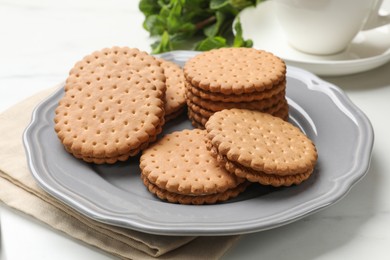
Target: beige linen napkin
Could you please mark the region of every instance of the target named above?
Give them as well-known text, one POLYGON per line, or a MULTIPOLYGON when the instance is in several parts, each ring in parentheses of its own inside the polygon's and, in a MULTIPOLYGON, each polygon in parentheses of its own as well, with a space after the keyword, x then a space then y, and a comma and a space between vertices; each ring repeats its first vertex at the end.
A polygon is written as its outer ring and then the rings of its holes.
POLYGON ((54 91, 54 88, 42 92, 12 107, 0 115, 0 200, 7 205, 29 215, 70 236, 87 244, 91 245, 120 258, 129 259, 150 259, 154 258, 165 259, 218 259, 232 246, 239 236, 206 237, 187 237, 154 235, 123 228, 107 225, 87 218, 43 191, 37 184, 30 173, 28 168, 22 140, 22 133, 30 121, 33 109, 38 103, 54 91))

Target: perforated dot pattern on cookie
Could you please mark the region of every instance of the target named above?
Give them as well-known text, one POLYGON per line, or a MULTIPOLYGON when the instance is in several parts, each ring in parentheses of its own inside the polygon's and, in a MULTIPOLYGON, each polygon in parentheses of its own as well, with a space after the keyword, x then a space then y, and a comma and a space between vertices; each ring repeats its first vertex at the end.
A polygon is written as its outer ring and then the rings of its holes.
POLYGON ((183 71, 181 67, 176 64, 172 62, 161 59, 158 60, 161 62, 161 66, 164 70, 164 72, 166 79, 166 90, 165 101, 166 99, 165 108, 165 115, 168 116, 178 111, 184 107, 186 102, 185 101, 185 80, 183 71))
POLYGON ((97 52, 85 57, 82 61, 78 62, 71 71, 65 87, 65 94, 55 111, 55 129, 58 136, 68 151, 82 158, 96 159, 104 159, 112 164, 115 158, 121 158, 125 155, 130 155, 134 151, 141 148, 143 144, 150 142, 159 132, 164 121, 164 113, 165 77, 159 62, 153 57, 136 49, 114 47, 97 52))
POLYGON ((237 178, 233 175, 227 172, 207 150, 205 142, 205 130, 193 129, 195 130, 185 130, 168 134, 143 151, 140 161, 140 166, 143 176, 145 176, 149 182, 164 190, 175 193, 187 195, 202 195, 219 193, 235 187, 239 184, 243 182, 243 179, 237 178))
POLYGON ((95 83, 98 89, 100 89, 102 85, 113 85, 113 82, 130 79, 131 75, 136 74, 151 81, 159 89, 165 88, 165 77, 159 61, 152 56, 135 48, 121 47, 114 47, 110 48, 106 48, 86 56, 74 65, 70 72, 65 84, 65 91, 74 88, 80 89, 81 88, 95 83))
POLYGON ((207 136, 213 147, 215 147, 220 155, 224 156, 230 161, 236 163, 254 170, 270 174, 285 175, 291 175, 306 172, 314 168, 317 158, 317 152, 313 142, 296 127, 289 123, 281 119, 262 112, 239 109, 230 109, 217 112, 210 117, 206 124, 206 128, 208 132, 207 136))
POLYGON ((284 61, 269 52, 258 50, 251 48, 222 48, 199 54, 187 61, 184 67, 184 73, 187 81, 199 88, 212 92, 217 92, 225 94, 232 94, 251 93, 257 91, 262 91, 269 89, 285 80, 286 67, 284 61))

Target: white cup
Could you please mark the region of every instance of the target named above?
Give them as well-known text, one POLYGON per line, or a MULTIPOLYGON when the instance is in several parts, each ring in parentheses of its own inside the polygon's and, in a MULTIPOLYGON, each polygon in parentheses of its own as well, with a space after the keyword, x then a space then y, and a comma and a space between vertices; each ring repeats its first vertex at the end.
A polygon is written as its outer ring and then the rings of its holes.
POLYGON ((274 0, 274 11, 290 45, 296 49, 303 52, 319 55, 325 55, 334 54, 343 51, 358 33, 358 31, 372 29, 390 23, 390 15, 384 16, 379 14, 379 9, 383 0, 274 0))

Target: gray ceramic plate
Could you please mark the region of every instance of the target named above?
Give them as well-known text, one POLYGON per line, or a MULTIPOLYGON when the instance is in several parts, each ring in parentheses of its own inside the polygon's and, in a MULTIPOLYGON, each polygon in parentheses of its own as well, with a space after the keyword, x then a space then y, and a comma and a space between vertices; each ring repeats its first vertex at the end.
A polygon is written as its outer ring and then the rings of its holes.
MULTIPOLYGON (((37 106, 33 113, 32 121, 24 133, 24 141, 30 170, 43 189, 79 212, 95 220, 149 233, 169 235, 223 235, 249 233, 274 228, 297 220, 331 205, 343 197, 357 181, 361 179, 368 170, 374 137, 371 125, 367 118, 346 96, 340 89, 303 70, 288 66, 287 85, 287 95, 290 108, 290 121, 301 128, 316 144, 320 156, 313 175, 305 182, 300 185, 287 188, 273 188, 253 185, 236 199, 221 204, 196 206, 170 204, 162 201, 150 194, 140 181, 137 157, 126 162, 113 165, 91 165, 74 158, 65 151, 53 129, 54 110, 63 93, 61 88, 37 106)), ((189 58, 197 53, 181 51, 163 54, 163 58, 182 64, 189 58)), ((165 125, 165 132, 192 127, 184 116, 165 125)))

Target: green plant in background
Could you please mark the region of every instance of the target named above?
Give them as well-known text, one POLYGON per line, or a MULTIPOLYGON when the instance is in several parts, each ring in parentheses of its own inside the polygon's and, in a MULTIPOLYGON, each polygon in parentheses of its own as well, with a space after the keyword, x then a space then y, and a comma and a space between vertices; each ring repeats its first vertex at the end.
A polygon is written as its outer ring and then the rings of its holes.
POLYGON ((243 39, 241 24, 238 18, 234 26, 235 35, 233 35, 232 25, 234 20, 239 12, 246 7, 255 5, 262 0, 141 0, 138 7, 145 16, 143 27, 149 32, 151 37, 158 39, 152 45, 152 54, 160 53, 180 49, 187 49, 191 45, 190 49, 202 51, 218 48, 231 46, 236 47, 252 47, 252 41, 243 39))

